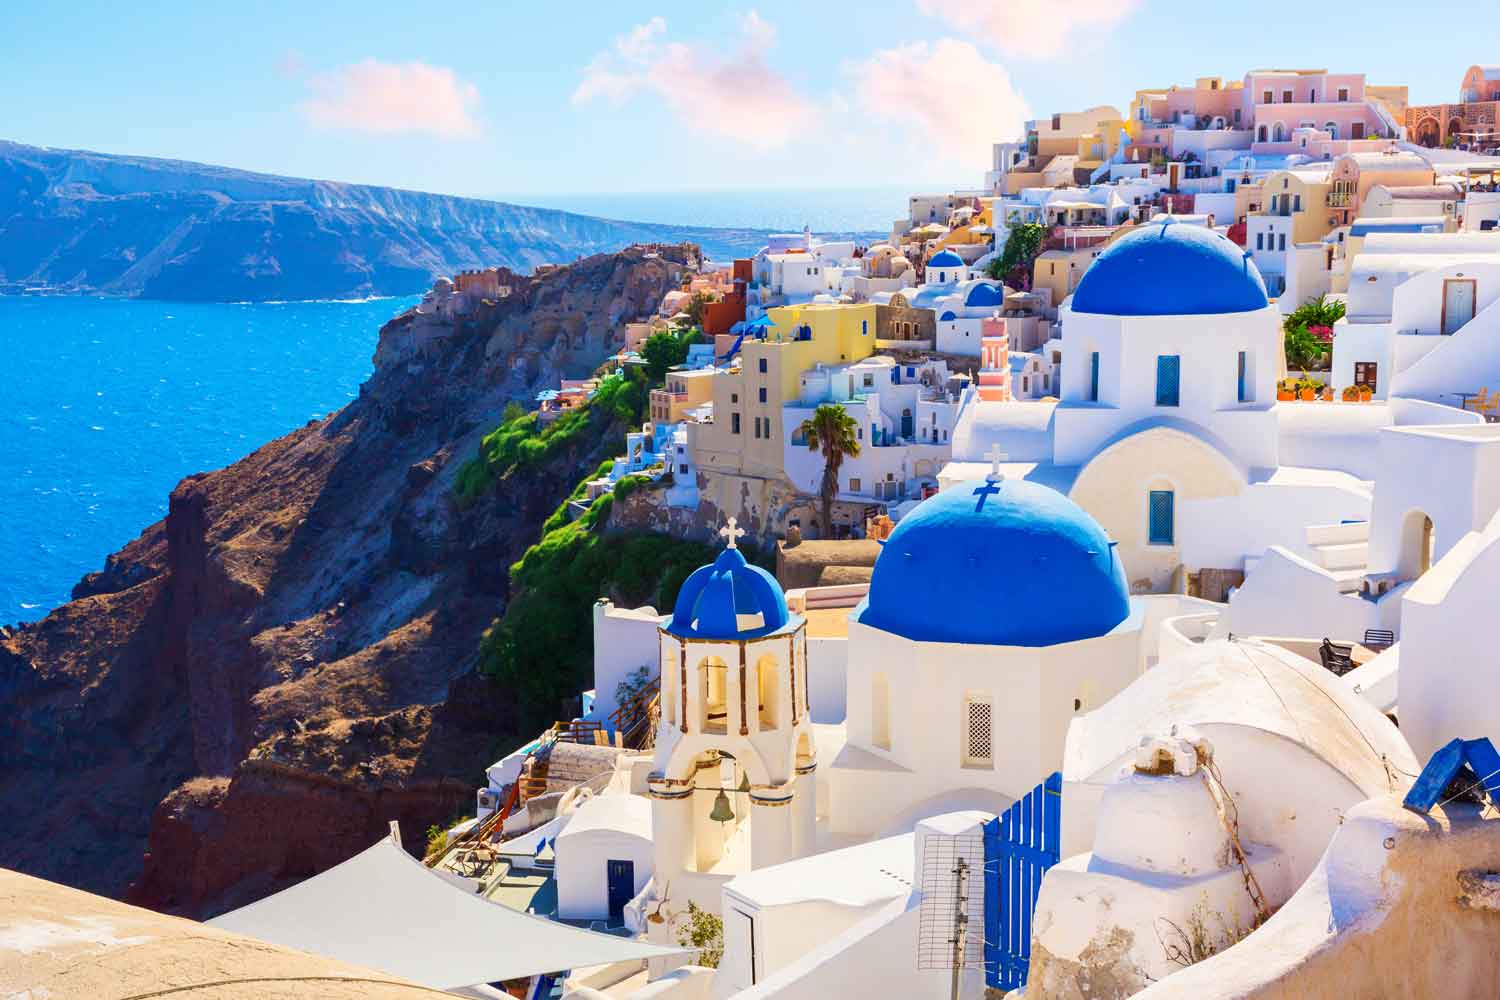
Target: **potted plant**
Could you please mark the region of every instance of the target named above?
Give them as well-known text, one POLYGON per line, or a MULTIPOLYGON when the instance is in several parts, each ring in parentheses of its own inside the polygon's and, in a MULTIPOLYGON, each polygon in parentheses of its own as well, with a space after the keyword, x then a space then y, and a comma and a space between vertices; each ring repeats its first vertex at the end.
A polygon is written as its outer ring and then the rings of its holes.
POLYGON ((1333 401, 1335 397, 1334 392, 1334 388, 1330 385, 1324 385, 1321 390, 1321 399, 1324 401, 1333 401))
POLYGON ((1344 388, 1341 393, 1342 400, 1345 402, 1357 402, 1359 399, 1359 392, 1357 386, 1353 385, 1349 385, 1344 388))
POLYGON ((1373 394, 1373 390, 1368 385, 1360 384, 1358 386, 1359 402, 1367 402, 1371 401, 1373 394))
POLYGON ((1281 379, 1277 385, 1277 399, 1280 401, 1290 401, 1295 399, 1296 395, 1294 385, 1294 381, 1290 379, 1281 379))
POLYGON ((1314 380, 1309 377, 1308 373, 1304 371, 1302 377, 1296 384, 1298 396, 1302 401, 1312 401, 1316 399, 1317 395, 1317 391, 1314 380))

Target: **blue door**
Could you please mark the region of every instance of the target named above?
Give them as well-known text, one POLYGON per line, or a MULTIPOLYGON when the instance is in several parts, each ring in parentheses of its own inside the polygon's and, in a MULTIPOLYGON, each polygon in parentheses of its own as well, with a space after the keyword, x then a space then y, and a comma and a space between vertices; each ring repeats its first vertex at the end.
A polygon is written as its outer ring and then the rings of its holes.
POLYGON ((910 409, 904 409, 901 420, 901 435, 909 440, 914 439, 914 420, 910 409))
POLYGON ((1043 876, 1060 858, 1060 835, 1061 774, 1055 772, 1002 815, 983 825, 985 867, 984 908, 985 915, 984 960, 987 986, 1004 991, 1025 986, 1029 967, 1032 918, 1043 876))
POLYGON ((607 883, 609 924, 618 925, 623 923, 623 908, 635 896, 634 881, 634 862, 627 860, 607 860, 607 883))

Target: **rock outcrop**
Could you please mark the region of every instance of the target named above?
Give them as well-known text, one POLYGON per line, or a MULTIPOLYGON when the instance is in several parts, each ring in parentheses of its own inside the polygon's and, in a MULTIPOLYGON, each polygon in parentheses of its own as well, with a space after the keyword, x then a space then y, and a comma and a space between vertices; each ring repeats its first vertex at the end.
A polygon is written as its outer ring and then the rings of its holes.
POLYGON ((647 314, 699 256, 695 246, 638 247, 514 281, 512 294, 454 322, 407 312, 382 328, 374 373, 348 407, 268 444, 226 469, 189 476, 171 494, 168 514, 79 584, 72 600, 40 622, 0 635, 0 699, 8 714, 0 733, 0 865, 112 895, 171 910, 201 917, 244 902, 352 855, 400 819, 413 847, 429 824, 449 821, 469 808, 483 768, 522 736, 506 693, 473 673, 481 634, 504 607, 508 569, 584 471, 596 465, 622 428, 604 426, 546 468, 508 477, 483 501, 460 507, 453 500, 453 478, 511 399, 526 399, 561 375, 585 375, 617 348, 621 322, 647 314))
POLYGON ((765 233, 614 221, 554 210, 379 187, 283 177, 178 161, 42 148, 0 141, 0 293, 38 289, 191 301, 261 301, 405 295, 424 291, 436 276, 496 264, 519 269, 600 252, 613 252, 633 243, 694 241, 719 260, 752 252, 765 243, 765 233))

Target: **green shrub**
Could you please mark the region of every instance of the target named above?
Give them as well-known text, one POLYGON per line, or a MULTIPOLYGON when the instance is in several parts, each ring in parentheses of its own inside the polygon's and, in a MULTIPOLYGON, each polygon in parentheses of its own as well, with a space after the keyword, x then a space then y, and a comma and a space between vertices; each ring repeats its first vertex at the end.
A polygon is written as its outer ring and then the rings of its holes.
MULTIPOLYGON (((565 505, 548 520, 544 534, 510 568, 510 601, 503 616, 492 624, 481 643, 481 671, 506 686, 522 710, 528 729, 550 725, 562 704, 586 687, 592 671, 592 606, 603 595, 629 606, 649 603, 664 611, 671 608, 684 581, 694 570, 716 558, 718 547, 653 533, 604 533, 615 497, 605 493, 577 521, 566 521, 565 505)), ((766 557, 752 548, 745 548, 746 557, 763 563, 766 557)), ((589 475, 573 493, 581 497, 589 475)))

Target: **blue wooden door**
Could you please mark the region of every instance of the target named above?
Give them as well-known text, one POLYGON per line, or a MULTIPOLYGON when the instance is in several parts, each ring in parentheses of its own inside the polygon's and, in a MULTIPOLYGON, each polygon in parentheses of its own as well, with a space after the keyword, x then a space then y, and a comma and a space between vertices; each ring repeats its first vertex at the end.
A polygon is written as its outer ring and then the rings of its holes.
POLYGON ((634 881, 634 864, 632 860, 607 860, 607 886, 609 922, 616 925, 623 923, 623 908, 635 896, 634 881))
POLYGON ((1043 874, 1059 860, 1061 774, 1055 772, 1004 813, 984 826, 985 882, 984 886, 985 926, 984 959, 987 986, 1007 991, 1025 986, 1029 967, 1032 919, 1043 874))

